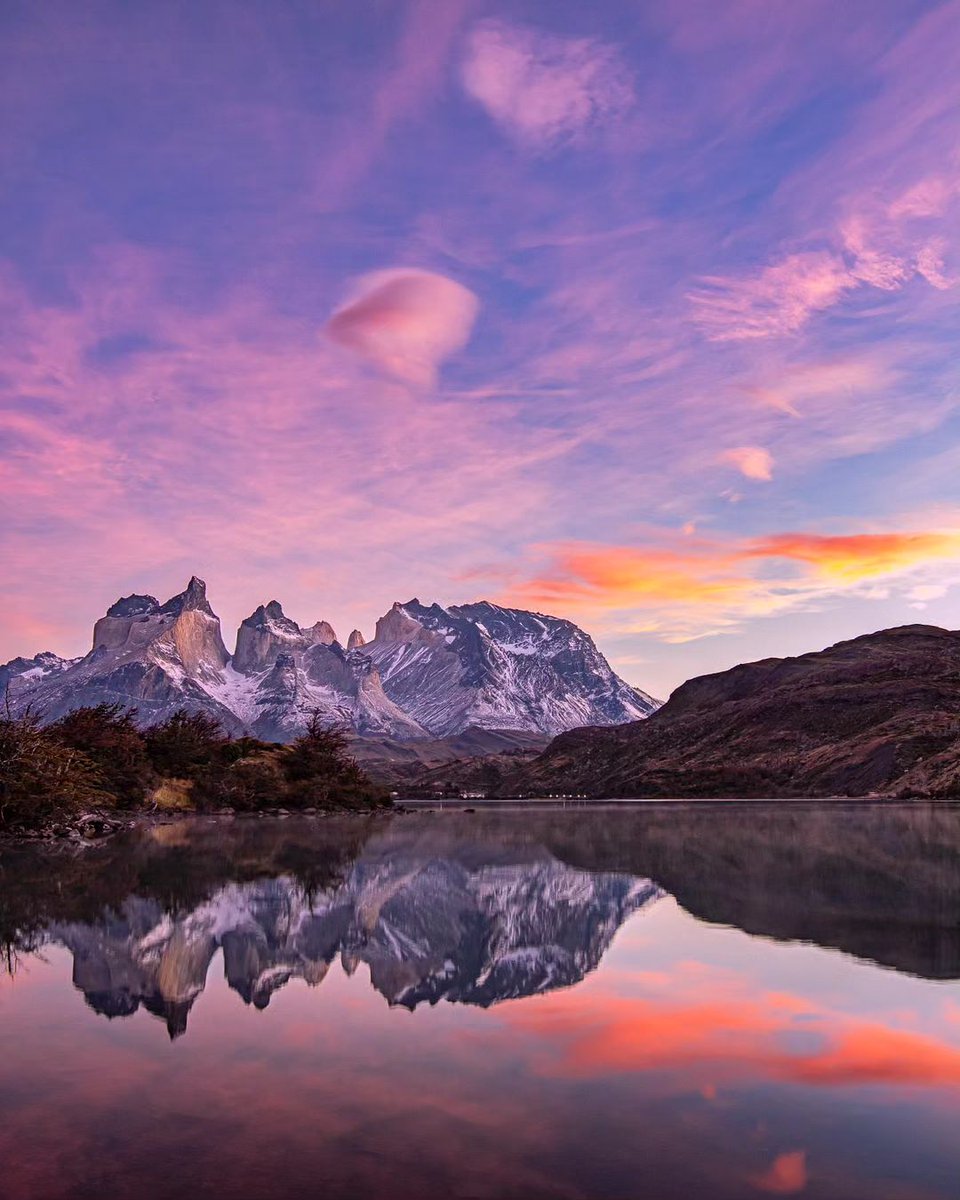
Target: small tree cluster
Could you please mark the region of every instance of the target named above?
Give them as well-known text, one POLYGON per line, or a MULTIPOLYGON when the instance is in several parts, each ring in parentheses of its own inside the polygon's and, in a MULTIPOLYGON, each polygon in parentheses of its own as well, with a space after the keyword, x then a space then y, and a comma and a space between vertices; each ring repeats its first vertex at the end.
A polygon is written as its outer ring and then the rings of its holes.
POLYGON ((36 715, 29 711, 21 716, 0 718, 0 827, 35 828, 62 812, 76 812, 87 806, 107 801, 110 797, 103 787, 100 774, 93 760, 83 752, 60 742, 41 726, 36 715))
POLYGON ((179 710, 160 724, 140 729, 135 711, 126 711, 119 705, 105 704, 74 710, 45 728, 34 714, 0 720, 0 827, 36 827, 86 806, 137 808, 160 794, 165 786, 188 798, 193 807, 228 806, 242 812, 281 806, 366 808, 388 802, 382 792, 371 785, 347 751, 347 736, 340 730, 327 728, 315 713, 303 735, 287 747, 263 742, 251 737, 229 738, 209 714, 179 710))
POLYGON ((118 806, 128 808, 140 803, 154 776, 155 768, 144 736, 136 727, 135 714, 124 710, 120 704, 103 704, 75 710, 48 727, 46 734, 48 738, 85 755, 94 764, 101 787, 112 796, 118 806))
POLYGON ((334 801, 344 807, 366 807, 373 801, 384 802, 349 753, 346 733, 342 729, 325 726, 319 714, 314 712, 304 733, 286 748, 280 764, 286 783, 286 800, 291 807, 323 806, 334 801))

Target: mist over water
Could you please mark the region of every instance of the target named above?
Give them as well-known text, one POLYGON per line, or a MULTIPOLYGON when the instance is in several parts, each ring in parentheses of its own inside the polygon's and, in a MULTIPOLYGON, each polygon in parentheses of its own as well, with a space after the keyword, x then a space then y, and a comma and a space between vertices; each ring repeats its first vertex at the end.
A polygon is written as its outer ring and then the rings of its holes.
POLYGON ((19 847, 0 854, 0 931, 7 967, 0 977, 0 1151, 6 1196, 19 1197, 254 1195, 537 1197, 953 1197, 960 1160, 955 1137, 960 1095, 960 810, 949 806, 717 804, 306 819, 196 820, 139 831, 84 850, 19 847))

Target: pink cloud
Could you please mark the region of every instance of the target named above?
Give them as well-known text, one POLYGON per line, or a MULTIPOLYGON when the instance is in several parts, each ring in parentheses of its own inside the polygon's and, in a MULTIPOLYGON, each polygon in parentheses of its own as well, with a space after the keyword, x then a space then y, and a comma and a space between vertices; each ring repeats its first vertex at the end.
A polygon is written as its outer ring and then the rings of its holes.
POLYGON ((888 211, 892 220, 899 220, 905 218, 925 218, 943 215, 952 194, 956 191, 956 186, 942 176, 933 175, 925 178, 909 187, 890 204, 888 211))
POLYGON ((721 456, 722 460, 734 466, 747 478, 759 481, 768 481, 772 479, 773 458, 769 451, 759 446, 745 446, 728 450, 721 456))
POLYGON ((797 334, 815 314, 832 306, 856 283, 842 259, 827 251, 806 251, 792 254, 762 269, 754 275, 739 278, 705 277, 700 288, 691 293, 697 319, 712 341, 734 341, 797 334))
POLYGON ((897 289, 909 278, 910 268, 903 258, 885 243, 890 239, 881 237, 878 231, 870 228, 863 214, 857 213, 850 217, 840 229, 845 250, 852 259, 852 273, 855 278, 881 290, 890 291, 897 289))
POLYGON ((371 362, 388 375, 421 386, 433 386, 442 362, 467 343, 479 306, 476 296, 465 287, 441 275, 421 270, 397 269, 375 272, 359 279, 344 303, 329 320, 325 330, 333 340, 371 362))
POLYGON ((960 191, 955 180, 943 175, 923 178, 889 203, 871 196, 855 196, 846 202, 848 213, 840 222, 840 235, 851 273, 857 280, 884 291, 897 291, 918 276, 938 290, 949 290, 955 281, 946 275, 945 261, 952 248, 948 233, 955 236, 956 219, 960 214, 954 201, 960 191))
POLYGON ((579 140, 591 127, 598 127, 630 109, 634 99, 632 81, 616 47, 594 39, 562 37, 499 21, 485 21, 475 27, 470 35, 461 77, 465 92, 485 108, 493 120, 521 144, 547 150, 579 140))
POLYGON ((933 238, 919 249, 916 260, 916 271, 932 286, 940 290, 947 290, 953 287, 957 282, 956 278, 949 277, 945 272, 945 262, 946 240, 942 238, 933 238))

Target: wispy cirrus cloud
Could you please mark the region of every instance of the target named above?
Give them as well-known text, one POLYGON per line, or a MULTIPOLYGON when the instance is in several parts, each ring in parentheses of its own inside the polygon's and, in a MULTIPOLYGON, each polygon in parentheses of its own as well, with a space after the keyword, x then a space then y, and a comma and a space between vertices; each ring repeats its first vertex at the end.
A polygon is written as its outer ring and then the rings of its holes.
POLYGON ((917 277, 941 292, 953 288, 958 279, 948 272, 947 261, 958 251, 947 231, 955 234, 960 178, 927 177, 887 200, 855 194, 846 200, 828 245, 788 253, 747 275, 705 276, 688 295, 696 318, 708 338, 715 341, 739 341, 796 335, 816 316, 839 304, 864 285, 886 293, 897 292, 917 277))
POLYGON ((708 276, 690 295, 698 321, 713 341, 737 341, 794 334, 800 331, 814 314, 831 307, 857 283, 839 256, 825 250, 796 252, 766 266, 756 273, 738 278, 708 276))
POLYGON ((470 33, 460 75, 465 92, 485 109, 493 120, 520 144, 540 150, 551 150, 577 141, 630 109, 635 99, 630 73, 617 48, 598 39, 566 37, 503 21, 482 21, 470 33))

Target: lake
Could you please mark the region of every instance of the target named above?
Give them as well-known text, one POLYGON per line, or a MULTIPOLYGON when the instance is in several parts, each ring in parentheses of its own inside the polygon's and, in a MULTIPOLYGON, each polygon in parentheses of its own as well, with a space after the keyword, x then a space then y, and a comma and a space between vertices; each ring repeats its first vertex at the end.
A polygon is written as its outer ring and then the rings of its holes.
POLYGON ((956 1200, 960 1170, 960 812, 952 806, 847 804, 676 804, 531 810, 427 811, 372 817, 198 819, 150 827, 82 848, 7 847, 0 856, 0 1190, 7 1200, 71 1197, 520 1197, 688 1199, 795 1195, 833 1200, 956 1200))

